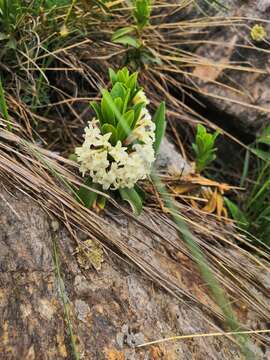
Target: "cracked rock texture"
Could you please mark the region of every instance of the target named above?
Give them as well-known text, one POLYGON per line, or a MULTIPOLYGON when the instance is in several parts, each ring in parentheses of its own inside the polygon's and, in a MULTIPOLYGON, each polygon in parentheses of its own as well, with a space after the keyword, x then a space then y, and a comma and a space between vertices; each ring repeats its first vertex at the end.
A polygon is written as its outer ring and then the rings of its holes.
POLYGON ((216 8, 207 9, 207 12, 223 17, 229 21, 230 18, 238 18, 238 21, 232 19, 230 25, 209 27, 205 29, 204 40, 208 41, 207 45, 203 43, 196 49, 196 54, 208 59, 207 64, 198 66, 191 71, 197 76, 191 79, 196 80, 201 92, 201 96, 209 101, 208 107, 213 106, 212 112, 218 111, 219 121, 222 125, 222 113, 227 115, 226 120, 231 122, 230 126, 245 134, 254 135, 270 122, 270 78, 269 74, 270 66, 270 25, 268 21, 270 14, 270 0, 232 0, 225 3, 227 10, 221 9, 217 12, 216 8), (251 28, 256 24, 263 25, 267 35, 264 40, 259 42, 253 41, 250 34, 251 28), (243 70, 226 69, 226 64, 237 67, 241 66, 243 70), (248 67, 254 70, 244 71, 248 67), (217 81, 226 85, 217 85, 217 81), (213 65, 209 64, 213 60, 213 65))
MULTIPOLYGON (((69 335, 68 337, 58 279, 54 270, 53 241, 57 242, 61 267, 61 274, 65 289, 65 298, 69 311, 78 350, 82 359, 135 359, 234 359, 241 359, 237 348, 226 338, 202 338, 164 345, 141 348, 135 348, 141 343, 175 334, 204 332, 209 330, 205 322, 194 314, 192 307, 178 301, 154 286, 133 268, 121 261, 113 260, 111 256, 106 257, 100 271, 80 269, 74 255, 74 249, 76 245, 63 229, 51 230, 52 220, 39 206, 26 196, 19 193, 8 193, 1 185, 0 218, 0 343, 1 360, 10 359, 42 359, 72 359, 69 335)), ((134 224, 129 230, 135 232, 134 224)))

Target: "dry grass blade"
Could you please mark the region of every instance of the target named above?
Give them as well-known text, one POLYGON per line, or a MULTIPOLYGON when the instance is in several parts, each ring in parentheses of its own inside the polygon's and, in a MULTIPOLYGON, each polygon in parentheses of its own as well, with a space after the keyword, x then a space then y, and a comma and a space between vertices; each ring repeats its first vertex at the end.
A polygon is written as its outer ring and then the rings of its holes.
MULTIPOLYGON (((79 229, 90 237, 95 239, 104 246, 118 256, 133 264, 157 284, 181 301, 187 303, 194 309, 204 309, 204 319, 209 325, 209 330, 219 330, 211 319, 216 318, 223 319, 221 313, 205 292, 204 285, 201 281, 199 276, 192 287, 184 282, 179 282, 178 275, 174 276, 168 270, 168 265, 175 274, 189 272, 192 266, 194 274, 198 273, 192 264, 192 259, 183 242, 176 236, 174 223, 163 215, 156 212, 148 211, 143 219, 136 219, 129 212, 121 208, 113 199, 109 200, 118 210, 111 209, 109 216, 104 218, 81 206, 74 198, 69 190, 65 190, 65 183, 75 186, 81 184, 78 178, 66 168, 76 164, 41 148, 5 131, 0 131, 0 164, 1 176, 10 181, 16 188, 26 192, 36 201, 63 221, 67 223, 75 229, 79 229), (122 212, 129 217, 130 222, 134 222, 151 236, 161 242, 164 254, 157 251, 147 243, 145 244, 134 235, 130 235, 128 245, 126 241, 126 233, 119 230, 119 218, 122 212), (188 267, 183 266, 177 259, 182 256, 190 260, 188 267), (166 235, 157 230, 157 224, 164 224, 166 228, 166 235), (166 257, 166 266, 163 265, 166 257), (152 255, 149 258, 149 250, 152 255)), ((186 218, 191 223, 195 232, 199 237, 199 245, 206 255, 211 267, 229 293, 233 305, 240 311, 242 306, 245 306, 263 321, 270 315, 270 310, 267 304, 263 299, 263 284, 258 284, 257 271, 261 266, 249 255, 249 271, 245 273, 239 265, 239 258, 233 256, 232 248, 239 249, 243 262, 248 253, 237 247, 230 231, 227 235, 225 226, 223 236, 214 234, 221 234, 222 230, 214 230, 217 224, 204 216, 198 222, 194 220, 194 216, 199 216, 192 213, 193 220, 186 218), (226 256, 219 243, 226 242, 228 256, 226 256), (261 298, 257 297, 259 290, 261 298)), ((259 334, 254 334, 260 341, 267 342, 267 338, 259 334)), ((244 324, 240 324, 242 328, 246 328, 244 324)), ((186 212, 183 207, 180 212, 186 212)), ((190 210, 185 214, 190 216, 190 210)), ((199 311, 197 316, 202 316, 199 311)), ((269 270, 269 264, 265 265, 269 270)))
POLYGON ((246 331, 219 333, 213 333, 197 334, 183 335, 170 337, 168 338, 157 340, 141 344, 136 347, 143 347, 166 342, 171 341, 190 339, 202 337, 215 337, 219 336, 236 335, 242 335, 247 334, 245 335, 257 333, 269 333, 270 329, 265 329, 263 330, 246 331))

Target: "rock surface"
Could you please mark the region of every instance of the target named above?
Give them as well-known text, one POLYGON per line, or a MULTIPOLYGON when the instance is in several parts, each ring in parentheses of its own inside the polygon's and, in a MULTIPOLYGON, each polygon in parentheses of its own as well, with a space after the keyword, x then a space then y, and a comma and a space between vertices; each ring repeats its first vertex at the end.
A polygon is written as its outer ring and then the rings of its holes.
POLYGON ((185 175, 189 174, 193 172, 192 166, 186 161, 183 158, 176 149, 174 144, 173 143, 169 141, 167 137, 165 137, 161 143, 160 152, 157 159, 156 164, 160 171, 164 170, 165 171, 173 173, 185 175))
POLYGON ((214 114, 217 109, 216 120, 221 125, 225 120, 231 122, 230 126, 236 128, 240 132, 254 135, 270 122, 270 78, 269 74, 270 64, 270 23, 268 22, 270 14, 270 4, 268 0, 250 0, 246 1, 232 0, 226 2, 227 11, 221 7, 215 15, 224 17, 227 24, 220 26, 215 26, 206 28, 203 36, 206 43, 202 42, 196 51, 196 55, 201 56, 202 65, 197 66, 192 70, 193 76, 192 81, 196 80, 200 90, 200 95, 207 100, 208 106, 214 114), (251 28, 257 24, 262 25, 267 33, 263 41, 254 41, 251 36, 251 28), (220 86, 217 82, 225 84, 220 86))
MULTIPOLYGON (((84 208, 80 211, 83 221, 78 221, 71 227, 73 217, 66 213, 70 200, 72 214, 77 209, 78 203, 46 176, 35 177, 30 166, 16 170, 25 176, 14 181, 23 192, 17 191, 6 184, 5 177, 1 172, 0 189, 0 347, 1 360, 34 359, 48 360, 74 359, 74 346, 81 359, 98 360, 149 360, 162 359, 166 360, 191 359, 233 360, 243 358, 235 343, 224 337, 198 337, 175 342, 167 342, 152 346, 138 347, 142 343, 176 335, 206 333, 220 331, 221 315, 187 250, 169 218, 147 207, 138 220, 111 206, 100 217, 84 208), (92 265, 87 267, 81 257, 86 254, 80 248, 86 241, 90 248, 86 255, 92 265), (100 245, 94 242, 94 236, 111 249, 100 254, 100 245), (55 211, 60 217, 66 215, 65 228, 50 213, 55 211), (118 255, 123 248, 128 255, 121 260, 118 255), (31 177, 37 186, 28 187, 28 181, 31 177), (103 230, 97 233, 94 223, 103 230), (131 264, 132 257, 136 260, 131 264)), ((248 257, 242 258, 240 253, 227 244, 218 243, 212 234, 206 233, 208 220, 205 215, 192 220, 200 222, 203 232, 197 228, 203 248, 216 258, 218 249, 223 246, 218 261, 227 266, 228 273, 237 276, 242 272, 242 265, 245 261, 246 276, 241 276, 241 291, 245 292, 245 287, 254 284, 253 288, 249 290, 249 305, 255 302, 259 309, 250 313, 237 297, 236 303, 243 323, 255 329, 266 328, 269 317, 269 300, 265 295, 268 285, 263 286, 267 272, 255 266, 248 257)), ((266 359, 268 349, 254 343, 254 358, 266 359)), ((175 160, 180 161, 173 147, 168 147, 175 156, 170 157, 170 164, 178 167, 175 160)), ((233 291, 235 279, 228 276, 225 280, 233 291)), ((220 224, 213 222, 212 233, 219 232, 220 224)), ((161 158, 168 159, 168 154, 163 152, 161 158)))
MULTIPOLYGON (((57 243, 61 265, 61 276, 64 286, 64 298, 69 311, 78 350, 82 359, 135 359, 240 359, 240 354, 233 344, 225 338, 203 338, 137 349, 136 346, 146 341, 176 334, 204 332, 208 330, 207 324, 195 314, 188 304, 181 303, 157 288, 133 269, 121 261, 115 261, 108 254, 99 272, 92 269, 86 270, 79 267, 74 251, 76 245, 63 229, 52 231, 52 220, 39 206, 25 196, 18 193, 12 195, 2 189, 0 207, 0 260, 1 264, 0 281, 0 347, 1 359, 72 359, 69 336, 67 330, 58 276, 55 270, 54 247, 57 243)), ((129 228, 133 233, 136 229, 129 228)))

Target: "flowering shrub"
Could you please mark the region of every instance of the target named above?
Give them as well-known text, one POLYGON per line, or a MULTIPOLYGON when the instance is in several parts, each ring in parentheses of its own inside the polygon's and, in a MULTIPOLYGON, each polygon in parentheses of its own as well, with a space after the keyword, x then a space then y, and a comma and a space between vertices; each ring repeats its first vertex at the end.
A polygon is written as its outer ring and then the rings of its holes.
MULTIPOLYGON (((87 183, 101 190, 118 190, 122 198, 130 202, 135 212, 140 213, 142 203, 139 195, 135 188, 138 180, 145 179, 150 173, 160 143, 165 130, 165 104, 161 104, 153 119, 146 106, 150 103, 142 88, 138 88, 137 79, 138 73, 129 74, 128 68, 124 68, 116 73, 110 69, 111 90, 102 90, 101 104, 92 101, 91 105, 97 115, 90 121, 85 129, 84 141, 81 147, 76 148, 77 160, 80 164, 80 170, 84 176, 88 176, 87 183)), ((80 199, 88 206, 92 206, 97 199, 97 193, 92 193, 89 201, 85 201, 90 195, 86 189, 82 188, 79 193, 80 199)))
POLYGON ((106 127, 108 131, 112 132, 102 134, 97 121, 95 118, 89 122, 89 126, 85 130, 85 140, 82 146, 76 149, 76 153, 78 157, 78 161, 81 163, 80 170, 83 174, 89 173, 94 182, 101 184, 104 191, 110 188, 113 190, 123 187, 133 188, 135 184, 138 180, 143 179, 150 174, 152 164, 155 158, 154 154, 153 143, 155 139, 155 126, 148 111, 145 107, 141 112, 140 116, 135 126, 128 137, 123 142, 119 139, 114 146, 115 141, 109 141, 112 137, 113 127, 106 127))

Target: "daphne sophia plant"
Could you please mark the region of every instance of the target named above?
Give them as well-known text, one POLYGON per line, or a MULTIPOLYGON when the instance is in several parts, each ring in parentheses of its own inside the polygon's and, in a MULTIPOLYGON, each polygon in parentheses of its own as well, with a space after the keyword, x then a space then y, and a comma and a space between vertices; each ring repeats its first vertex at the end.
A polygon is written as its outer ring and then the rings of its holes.
MULTIPOLYGON (((163 136, 165 131, 165 104, 161 103, 155 114, 153 120, 147 108, 149 102, 142 88, 138 86, 137 80, 138 72, 130 74, 127 68, 123 68, 116 73, 111 69, 109 71, 111 88, 102 92, 102 98, 100 103, 92 102, 90 106, 94 109, 96 116, 88 124, 85 130, 84 141, 81 147, 76 148, 77 161, 80 165, 80 170, 83 176, 87 176, 86 185, 97 190, 106 191, 117 191, 123 199, 129 202, 135 213, 139 214, 142 208, 142 200, 137 182, 149 176, 163 136)), ((85 206, 90 207, 97 203, 100 207, 104 206, 104 198, 83 186, 79 191, 78 196, 85 206)))

